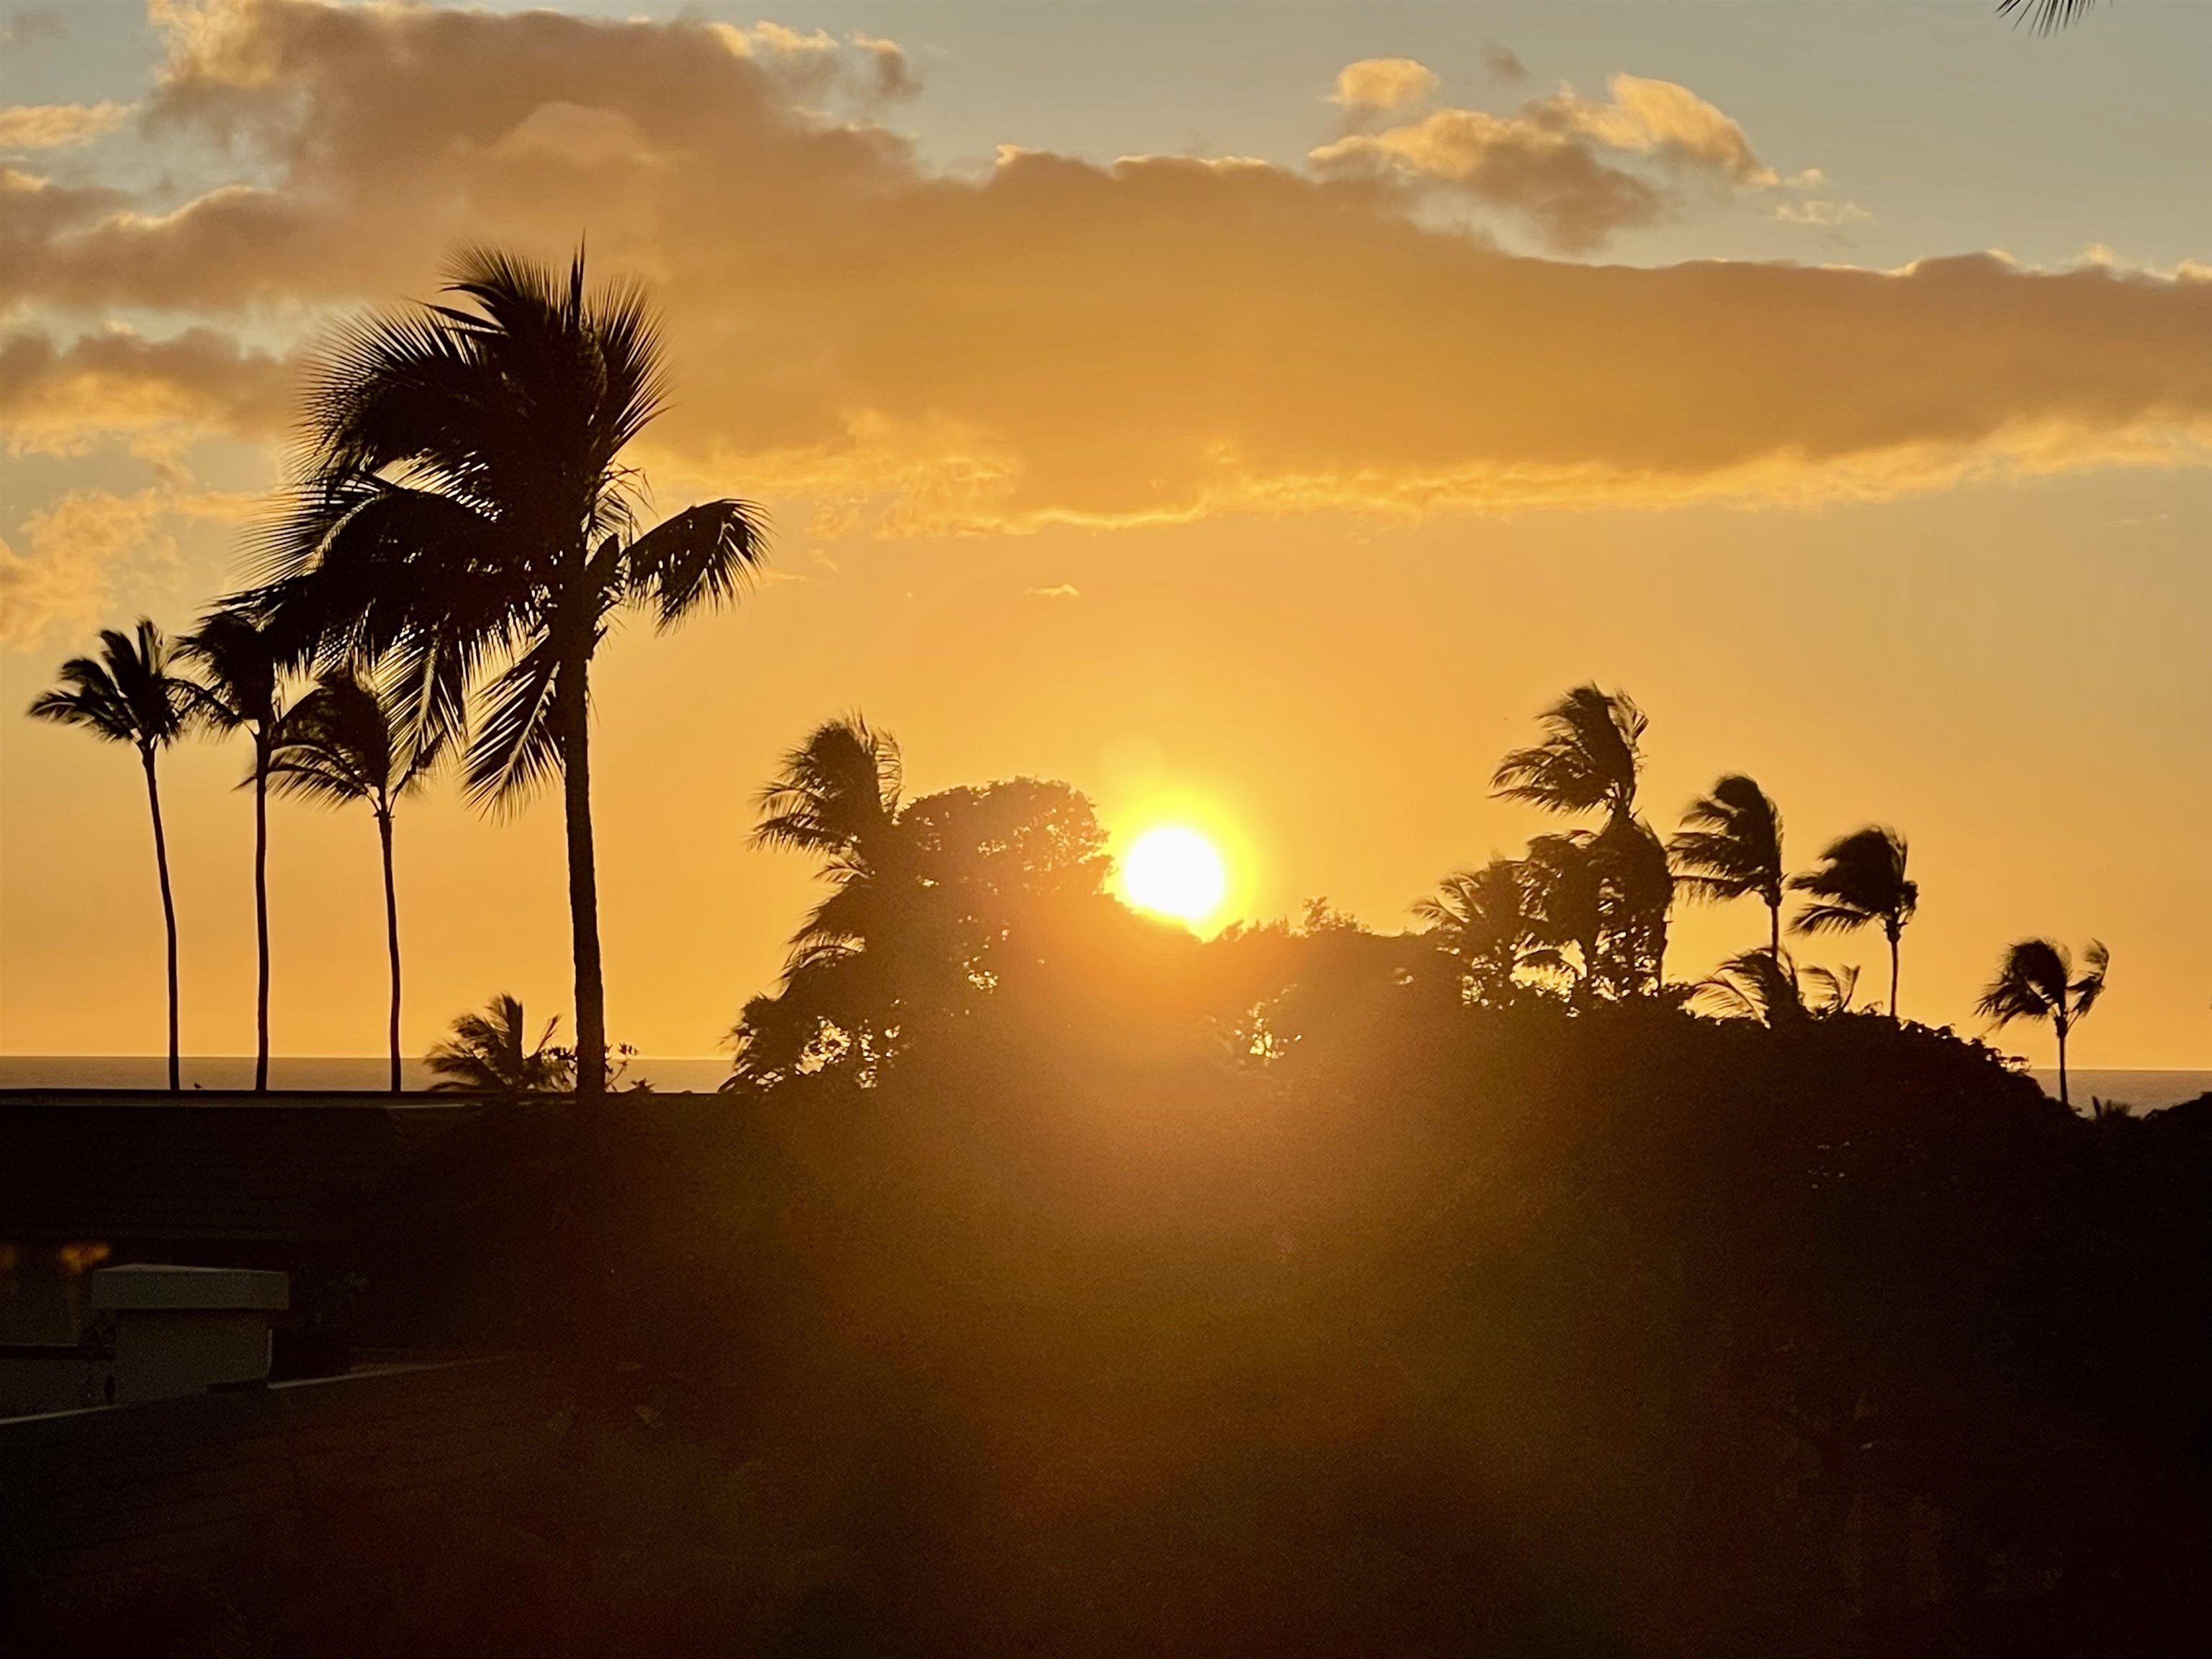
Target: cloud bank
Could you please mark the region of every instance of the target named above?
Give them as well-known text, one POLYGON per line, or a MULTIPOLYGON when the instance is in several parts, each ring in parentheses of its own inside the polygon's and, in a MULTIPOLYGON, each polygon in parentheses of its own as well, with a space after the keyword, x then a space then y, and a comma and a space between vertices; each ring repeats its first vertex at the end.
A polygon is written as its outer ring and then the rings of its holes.
POLYGON ((1668 212, 1681 191, 1764 188, 1772 179, 1737 123, 1681 86, 1620 76, 1602 100, 1562 92, 1506 114, 1414 107, 1434 89, 1404 67, 1352 66, 1337 101, 1368 124, 1322 147, 1310 168, 1139 156, 1106 166, 1014 149, 975 177, 934 171, 885 122, 914 82, 895 46, 776 29, 268 0, 155 0, 167 57, 137 120, 162 145, 234 159, 229 182, 177 200, 10 172, 0 179, 0 306, 17 321, 0 409, 15 441, 59 445, 163 419, 273 436, 282 421, 283 362, 239 343, 347 307, 430 294, 441 260, 461 242, 490 239, 558 258, 586 235, 595 266, 652 281, 668 312, 678 398, 649 458, 668 479, 811 498, 832 526, 931 532, 1184 520, 1218 511, 1370 510, 1821 499, 1922 489, 1977 471, 2205 459, 2212 419, 2212 283, 2107 269, 2031 273, 1991 254, 1930 259, 1899 271, 1712 262, 1647 269, 1513 256, 1431 212, 1439 191, 1583 246, 1668 212), (70 335, 124 307, 177 320, 173 338, 70 335))

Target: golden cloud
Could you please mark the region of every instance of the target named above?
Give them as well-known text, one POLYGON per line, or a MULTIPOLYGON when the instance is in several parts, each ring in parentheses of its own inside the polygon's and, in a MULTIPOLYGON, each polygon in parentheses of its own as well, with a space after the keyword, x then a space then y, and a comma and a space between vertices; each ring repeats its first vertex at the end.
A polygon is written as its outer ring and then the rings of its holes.
POLYGON ((130 113, 129 106, 112 102, 0 106, 0 151, 61 148, 84 143, 118 127, 130 113))
POLYGON ((126 328, 113 326, 60 344, 46 333, 27 331, 0 340, 0 429, 11 450, 63 453, 80 452, 98 437, 217 429, 247 437, 276 437, 284 430, 295 379, 292 366, 279 356, 245 349, 228 334, 202 325, 163 340, 149 340, 126 328))
POLYGON ((1362 59, 1345 67, 1338 75, 1331 101, 1355 118, 1375 113, 1389 113, 1419 103, 1433 94, 1440 82, 1435 73, 1417 61, 1401 58, 1362 59))
MULTIPOLYGON (((57 317, 148 307, 209 325, 423 294, 457 243, 489 239, 557 258, 586 234, 595 265, 651 279, 668 309, 679 402, 655 438, 663 479, 812 497, 829 523, 898 532, 1184 520, 1212 512, 1816 499, 1927 487, 1978 470, 2203 459, 2212 424, 2212 283, 2109 269, 2035 273, 1978 254, 1892 271, 1710 262, 1646 270, 1516 257, 1430 222, 1421 206, 1455 155, 1489 153, 1468 175, 1573 237, 1661 211, 1677 185, 1763 189, 1771 177, 1735 123, 1681 87, 1621 76, 1603 101, 1562 93, 1468 129, 1397 139, 1403 158, 1314 169, 1136 156, 1107 166, 1011 149, 981 178, 936 173, 866 112, 886 93, 884 43, 660 22, 267 0, 171 3, 168 59, 146 111, 152 130, 248 156, 251 179, 160 211, 122 191, 9 182, 7 301, 57 317), (1583 158, 1495 172, 1500 126, 1527 150, 1583 158)), ((204 404, 197 418, 250 423, 259 392, 204 404)))

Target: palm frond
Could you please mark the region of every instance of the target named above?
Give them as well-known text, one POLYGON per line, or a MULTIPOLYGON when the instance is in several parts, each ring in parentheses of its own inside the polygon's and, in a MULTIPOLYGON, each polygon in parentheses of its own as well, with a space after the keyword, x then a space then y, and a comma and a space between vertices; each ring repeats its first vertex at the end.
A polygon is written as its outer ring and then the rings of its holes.
POLYGON ((1503 799, 1522 801, 1556 813, 1573 813, 1605 808, 1623 813, 1632 809, 1640 765, 1640 744, 1647 719, 1626 692, 1606 694, 1593 684, 1573 689, 1539 718, 1547 736, 1539 744, 1508 752, 1492 775, 1493 793, 1503 799))
POLYGON ((557 642, 549 636, 510 665, 485 691, 483 710, 463 768, 464 790, 477 805, 513 805, 524 799, 561 769, 562 740, 556 722, 556 702, 562 669, 557 642))
POLYGON ((1998 0, 1997 15, 2018 23, 2024 22, 2037 33, 2049 33, 2069 27, 2087 15, 2099 0, 1998 0))
POLYGON ((763 510, 750 502, 732 499, 697 505, 665 520, 629 546, 623 575, 627 595, 653 605, 660 628, 671 627, 701 604, 715 605, 732 598, 767 559, 768 522, 763 510))

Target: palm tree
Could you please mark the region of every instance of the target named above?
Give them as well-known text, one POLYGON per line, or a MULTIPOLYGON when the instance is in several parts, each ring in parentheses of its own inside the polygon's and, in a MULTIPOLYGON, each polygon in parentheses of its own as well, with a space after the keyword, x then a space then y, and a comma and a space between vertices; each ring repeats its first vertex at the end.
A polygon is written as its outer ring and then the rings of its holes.
POLYGON ((1492 775, 1493 791, 1501 798, 1534 804, 1545 811, 1566 815, 1603 810, 1611 817, 1632 816, 1641 762, 1640 744, 1648 720, 1626 692, 1604 693, 1594 683, 1573 689, 1539 718, 1547 735, 1540 744, 1508 752, 1492 775))
POLYGON ((655 319, 641 289, 625 284, 588 290, 580 252, 562 279, 552 270, 495 250, 463 255, 448 289, 464 301, 361 319, 338 338, 308 399, 311 460, 290 513, 268 538, 267 581, 241 602, 296 623, 326 664, 391 659, 413 721, 426 733, 471 729, 465 785, 477 805, 507 807, 557 773, 564 793, 580 1091, 596 1096, 606 1086, 606 1049, 589 762, 589 665, 618 607, 641 605, 665 629, 701 607, 729 599, 765 557, 768 532, 762 510, 741 500, 711 501, 641 531, 641 479, 619 457, 663 406, 665 374, 655 319))
POLYGON ((1606 918, 1606 900, 1602 869, 1589 832, 1578 830, 1533 837, 1522 867, 1528 915, 1537 947, 1522 957, 1525 965, 1570 975, 1569 999, 1577 1006, 1586 1006, 1596 986, 1606 918))
POLYGON ((401 1091, 401 960, 393 854, 393 816, 398 799, 417 790, 438 757, 437 737, 408 723, 407 712, 396 697, 374 689, 348 669, 331 672, 279 723, 266 773, 276 793, 334 805, 364 800, 371 806, 379 834, 384 888, 390 982, 388 1026, 390 1091, 401 1091))
POLYGON ((1809 894, 1814 899, 1791 923, 1792 931, 1802 934, 1852 931, 1879 921, 1889 945, 1892 969, 1890 1015, 1897 1018, 1900 934, 1917 908, 1917 886, 1906 874, 1908 844, 1898 832, 1884 826, 1869 826, 1834 842, 1823 852, 1819 867, 1791 877, 1789 887, 1809 894))
POLYGON ((2024 19, 2036 33, 2047 33, 2069 26, 2087 15, 2099 0, 1998 0, 1997 15, 2018 21, 2024 19))
POLYGON ((204 693, 198 706, 203 718, 216 731, 247 730, 254 747, 248 781, 254 792, 254 894, 257 954, 255 1091, 266 1091, 269 1068, 270 965, 267 893, 267 800, 269 767, 281 711, 281 652, 267 627, 240 611, 221 610, 204 618, 198 631, 179 642, 177 655, 198 665, 204 693))
POLYGON ((1722 776, 1709 794, 1692 803, 1668 848, 1678 882, 1694 897, 1720 902, 1756 894, 1770 910, 1770 949, 1778 959, 1781 948, 1781 913, 1784 879, 1782 818, 1774 803, 1752 778, 1741 775, 1722 776))
POLYGON ((426 1060, 441 1080, 431 1086, 437 1091, 465 1091, 506 1095, 561 1091, 568 1085, 574 1060, 568 1050, 551 1044, 559 1017, 549 1020, 534 1044, 528 1043, 523 1004, 510 994, 495 995, 482 1013, 466 1013, 452 1022, 453 1036, 431 1048, 426 1060))
POLYGON ((1536 921, 1530 916, 1528 872, 1522 861, 1495 857, 1480 869, 1455 872, 1444 879, 1437 893, 1414 903, 1413 914, 1429 925, 1440 950, 1457 959, 1473 1001, 1495 1005, 1511 1000, 1516 988, 1515 974, 1533 947, 1536 921))
POLYGON ((102 630, 100 656, 70 659, 59 670, 64 686, 40 693, 27 710, 31 717, 88 729, 102 740, 133 745, 138 752, 146 783, 167 936, 168 1089, 180 1091, 179 995, 177 924, 167 854, 157 774, 157 754, 180 737, 199 713, 203 693, 191 680, 172 672, 173 654, 169 643, 150 619, 139 619, 134 637, 112 629, 102 630))
POLYGON ((1820 1018, 1848 1012, 1856 992, 1860 970, 1849 967, 1838 972, 1820 967, 1801 968, 1786 950, 1764 946, 1731 957, 1693 989, 1692 1001, 1705 1003, 1728 1017, 1754 1018, 1771 1027, 1802 1018, 1820 1018))
POLYGON ((2092 941, 2086 954, 2085 971, 2076 978, 2069 952, 2062 944, 2039 938, 2019 941, 2009 947, 1996 975, 1978 1001, 1976 1011, 2001 1027, 2019 1018, 2051 1022, 2057 1038, 2062 1104, 2070 1107, 2066 1046, 2071 1030, 2089 1013, 2106 987, 2110 953, 2101 942, 2092 941))

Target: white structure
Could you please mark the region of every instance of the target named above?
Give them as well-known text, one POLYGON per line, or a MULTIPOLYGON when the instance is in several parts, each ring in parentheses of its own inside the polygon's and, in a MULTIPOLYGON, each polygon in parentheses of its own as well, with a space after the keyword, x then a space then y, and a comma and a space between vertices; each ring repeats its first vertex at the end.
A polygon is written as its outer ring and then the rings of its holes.
POLYGON ((289 1307, 289 1278, 283 1272, 183 1266, 125 1265, 98 1269, 91 1276, 90 1305, 98 1325, 112 1332, 112 1358, 104 1368, 112 1381, 112 1395, 101 1378, 100 1394, 114 1404, 134 1403, 201 1393, 210 1388, 265 1380, 270 1367, 270 1315, 289 1307))

